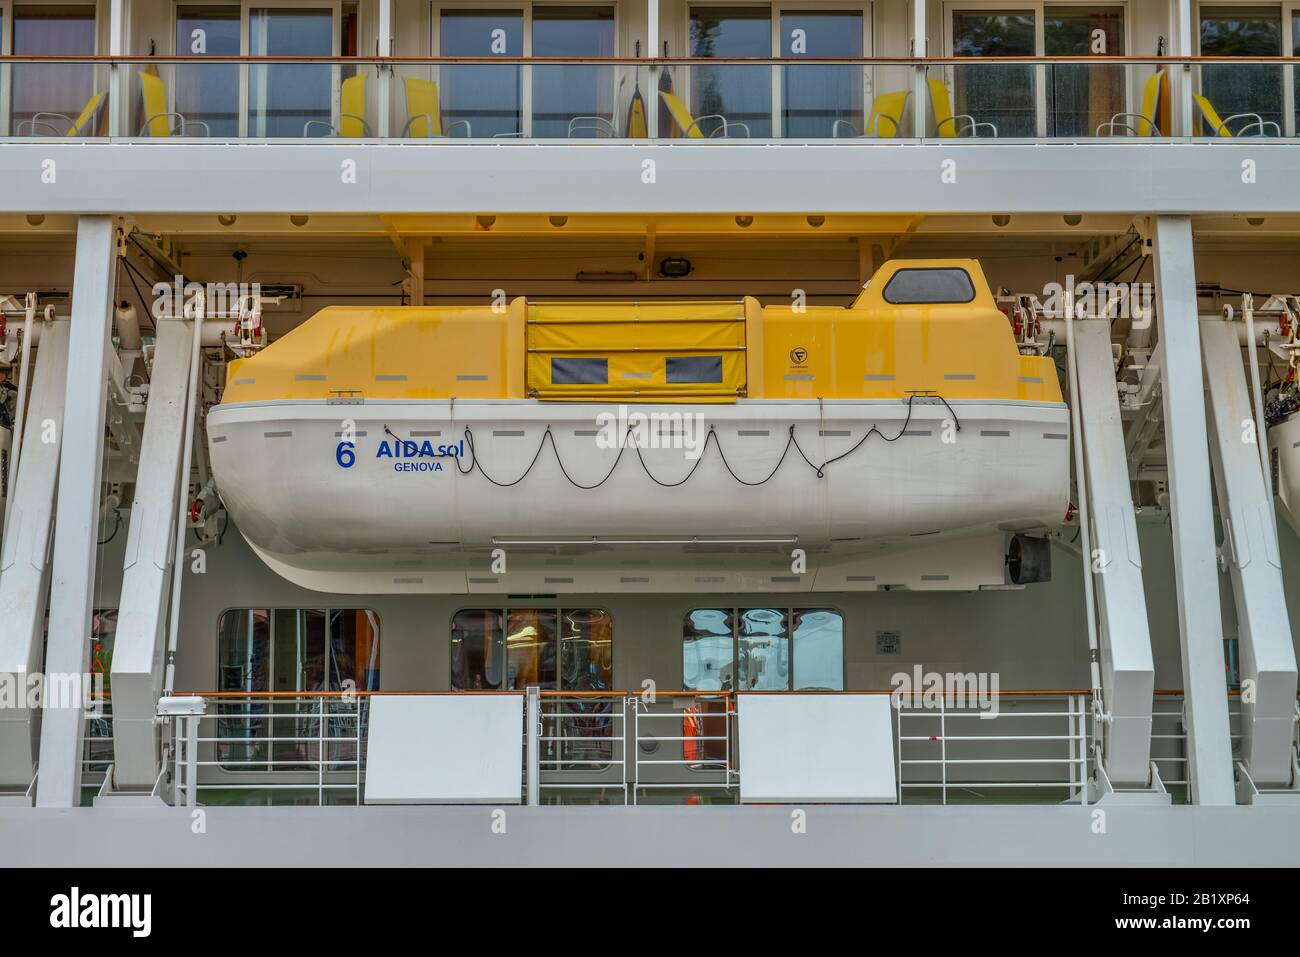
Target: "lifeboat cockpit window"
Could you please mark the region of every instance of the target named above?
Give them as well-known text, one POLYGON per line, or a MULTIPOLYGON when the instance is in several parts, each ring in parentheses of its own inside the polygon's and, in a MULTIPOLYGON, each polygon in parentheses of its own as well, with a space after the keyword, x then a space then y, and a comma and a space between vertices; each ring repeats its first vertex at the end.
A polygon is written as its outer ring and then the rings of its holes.
POLYGON ((723 379, 722 356, 682 356, 665 358, 665 379, 667 383, 678 384, 707 383, 722 383, 723 379))
POLYGON ((883 297, 887 303, 899 305, 916 304, 947 304, 972 302, 975 297, 975 290, 969 274, 963 269, 951 267, 935 268, 906 268, 898 270, 890 279, 883 291, 883 297))
POLYGON ((552 357, 551 362, 551 384, 556 385, 608 385, 608 358, 574 357, 552 357))

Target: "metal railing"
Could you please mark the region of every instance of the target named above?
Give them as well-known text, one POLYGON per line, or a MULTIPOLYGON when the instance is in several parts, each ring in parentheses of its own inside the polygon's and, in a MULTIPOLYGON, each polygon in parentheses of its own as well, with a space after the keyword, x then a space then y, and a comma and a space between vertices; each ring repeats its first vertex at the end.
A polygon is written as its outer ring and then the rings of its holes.
POLYGON ((623 140, 854 142, 903 139, 1068 141, 1293 138, 1300 134, 1299 57, 1159 57, 1115 56, 642 58, 129 56, 8 56, 0 56, 0 136, 11 138, 118 138, 139 142, 347 139, 446 142, 465 139, 502 145, 521 140, 568 141, 623 140), (57 72, 59 83, 42 79, 57 72))
POLYGON ((952 695, 939 692, 935 703, 924 707, 895 706, 897 778, 900 803, 905 803, 908 791, 938 791, 941 803, 948 804, 951 792, 978 797, 986 790, 1033 792, 1044 790, 1063 795, 1063 799, 1087 803, 1091 739, 1090 722, 1091 695, 1083 693, 1054 694, 1010 693, 991 698, 995 708, 964 703, 952 695), (994 778, 987 772, 994 768, 1004 773, 994 778))
MULTIPOLYGON (((542 691, 526 695, 521 743, 521 800, 532 804, 543 792, 584 801, 602 800, 611 790, 630 805, 654 798, 703 803, 707 800, 737 801, 743 771, 739 759, 739 695, 725 691, 673 691, 641 696, 619 691, 581 692, 542 691)), ((958 700, 951 692, 920 702, 895 698, 891 710, 898 803, 1088 803, 1097 791, 1089 787, 1096 766, 1098 724, 1090 691, 996 692, 986 701, 958 700)), ((193 714, 164 713, 164 761, 176 803, 364 803, 366 737, 370 698, 390 692, 265 694, 223 693, 199 696, 211 710, 193 714)), ((1182 721, 1183 700, 1179 692, 1158 692, 1154 701, 1151 760, 1175 800, 1186 800, 1186 731, 1182 721)), ((101 773, 111 760, 111 723, 92 736, 88 727, 84 769, 101 773)), ((1234 751, 1240 743, 1240 703, 1232 697, 1230 715, 1234 751)), ((894 694, 884 691, 825 693, 894 694)))

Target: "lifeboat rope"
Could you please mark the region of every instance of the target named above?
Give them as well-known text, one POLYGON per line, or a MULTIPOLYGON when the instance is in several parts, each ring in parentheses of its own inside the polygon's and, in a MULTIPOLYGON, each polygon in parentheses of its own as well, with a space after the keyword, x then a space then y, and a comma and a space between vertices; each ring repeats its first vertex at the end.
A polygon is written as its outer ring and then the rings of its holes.
MULTIPOLYGON (((683 478, 672 482, 664 481, 654 475, 644 460, 640 446, 626 441, 621 444, 614 462, 604 477, 594 484, 586 485, 574 479, 563 463, 551 427, 547 426, 537 450, 525 470, 513 481, 501 481, 488 474, 479 461, 471 427, 465 426, 464 435, 469 452, 470 465, 462 467, 460 457, 452 457, 460 474, 467 475, 476 470, 488 481, 497 487, 506 488, 519 484, 529 475, 538 462, 545 447, 549 441, 561 472, 570 484, 581 490, 593 490, 602 486, 611 478, 618 467, 629 444, 634 448, 643 470, 652 481, 664 488, 678 487, 689 481, 701 464, 710 442, 715 445, 723 465, 734 480, 743 486, 756 487, 771 481, 780 470, 792 446, 818 478, 825 478, 827 467, 857 452, 875 434, 888 444, 897 441, 907 433, 917 393, 910 393, 907 402, 907 415, 899 431, 894 436, 887 436, 875 424, 849 449, 817 465, 809 458, 797 440, 795 424, 789 425, 787 442, 776 465, 764 478, 754 481, 747 480, 738 475, 728 461, 714 427, 710 426, 701 454, 683 478)), ((958 432, 962 426, 955 412, 945 398, 935 393, 929 393, 947 408, 958 432)), ((624 439, 633 434, 634 429, 629 427, 624 439)))

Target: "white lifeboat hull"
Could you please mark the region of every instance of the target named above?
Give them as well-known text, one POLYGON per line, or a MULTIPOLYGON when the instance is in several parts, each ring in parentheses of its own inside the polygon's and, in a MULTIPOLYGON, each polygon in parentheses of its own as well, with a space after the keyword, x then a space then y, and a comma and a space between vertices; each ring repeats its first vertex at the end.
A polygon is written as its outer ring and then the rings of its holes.
POLYGON ((240 532, 269 566, 305 588, 355 593, 520 590, 520 585, 554 592, 643 585, 662 591, 650 571, 688 571, 698 590, 971 587, 1000 583, 1005 533, 1056 526, 1066 513, 1069 495, 1069 414, 1061 403, 925 398, 906 400, 743 400, 733 404, 647 405, 619 406, 506 400, 373 401, 358 405, 296 400, 217 406, 208 415, 211 464, 223 500, 240 532), (959 539, 979 540, 978 557, 950 543, 959 539), (939 554, 948 570, 927 574, 939 554))

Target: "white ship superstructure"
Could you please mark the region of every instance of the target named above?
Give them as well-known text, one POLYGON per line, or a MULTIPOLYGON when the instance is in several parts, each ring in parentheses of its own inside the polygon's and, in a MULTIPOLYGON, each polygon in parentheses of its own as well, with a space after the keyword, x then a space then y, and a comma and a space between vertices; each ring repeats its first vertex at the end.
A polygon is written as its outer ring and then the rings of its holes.
POLYGON ((492 834, 462 836, 485 808, 511 807, 513 861, 653 859, 706 846, 733 862, 896 863, 941 828, 948 844, 919 863, 1300 864, 1296 609, 1300 607, 1300 4, 1279 2, 884 0, 562 0, 0 1, 0 836, 32 860, 129 863, 325 862, 320 822, 354 833, 366 863, 498 862, 492 834), (182 848, 171 839, 179 808, 204 809, 223 839, 182 848), (793 847, 780 839, 793 806, 821 816, 816 838, 793 847))

